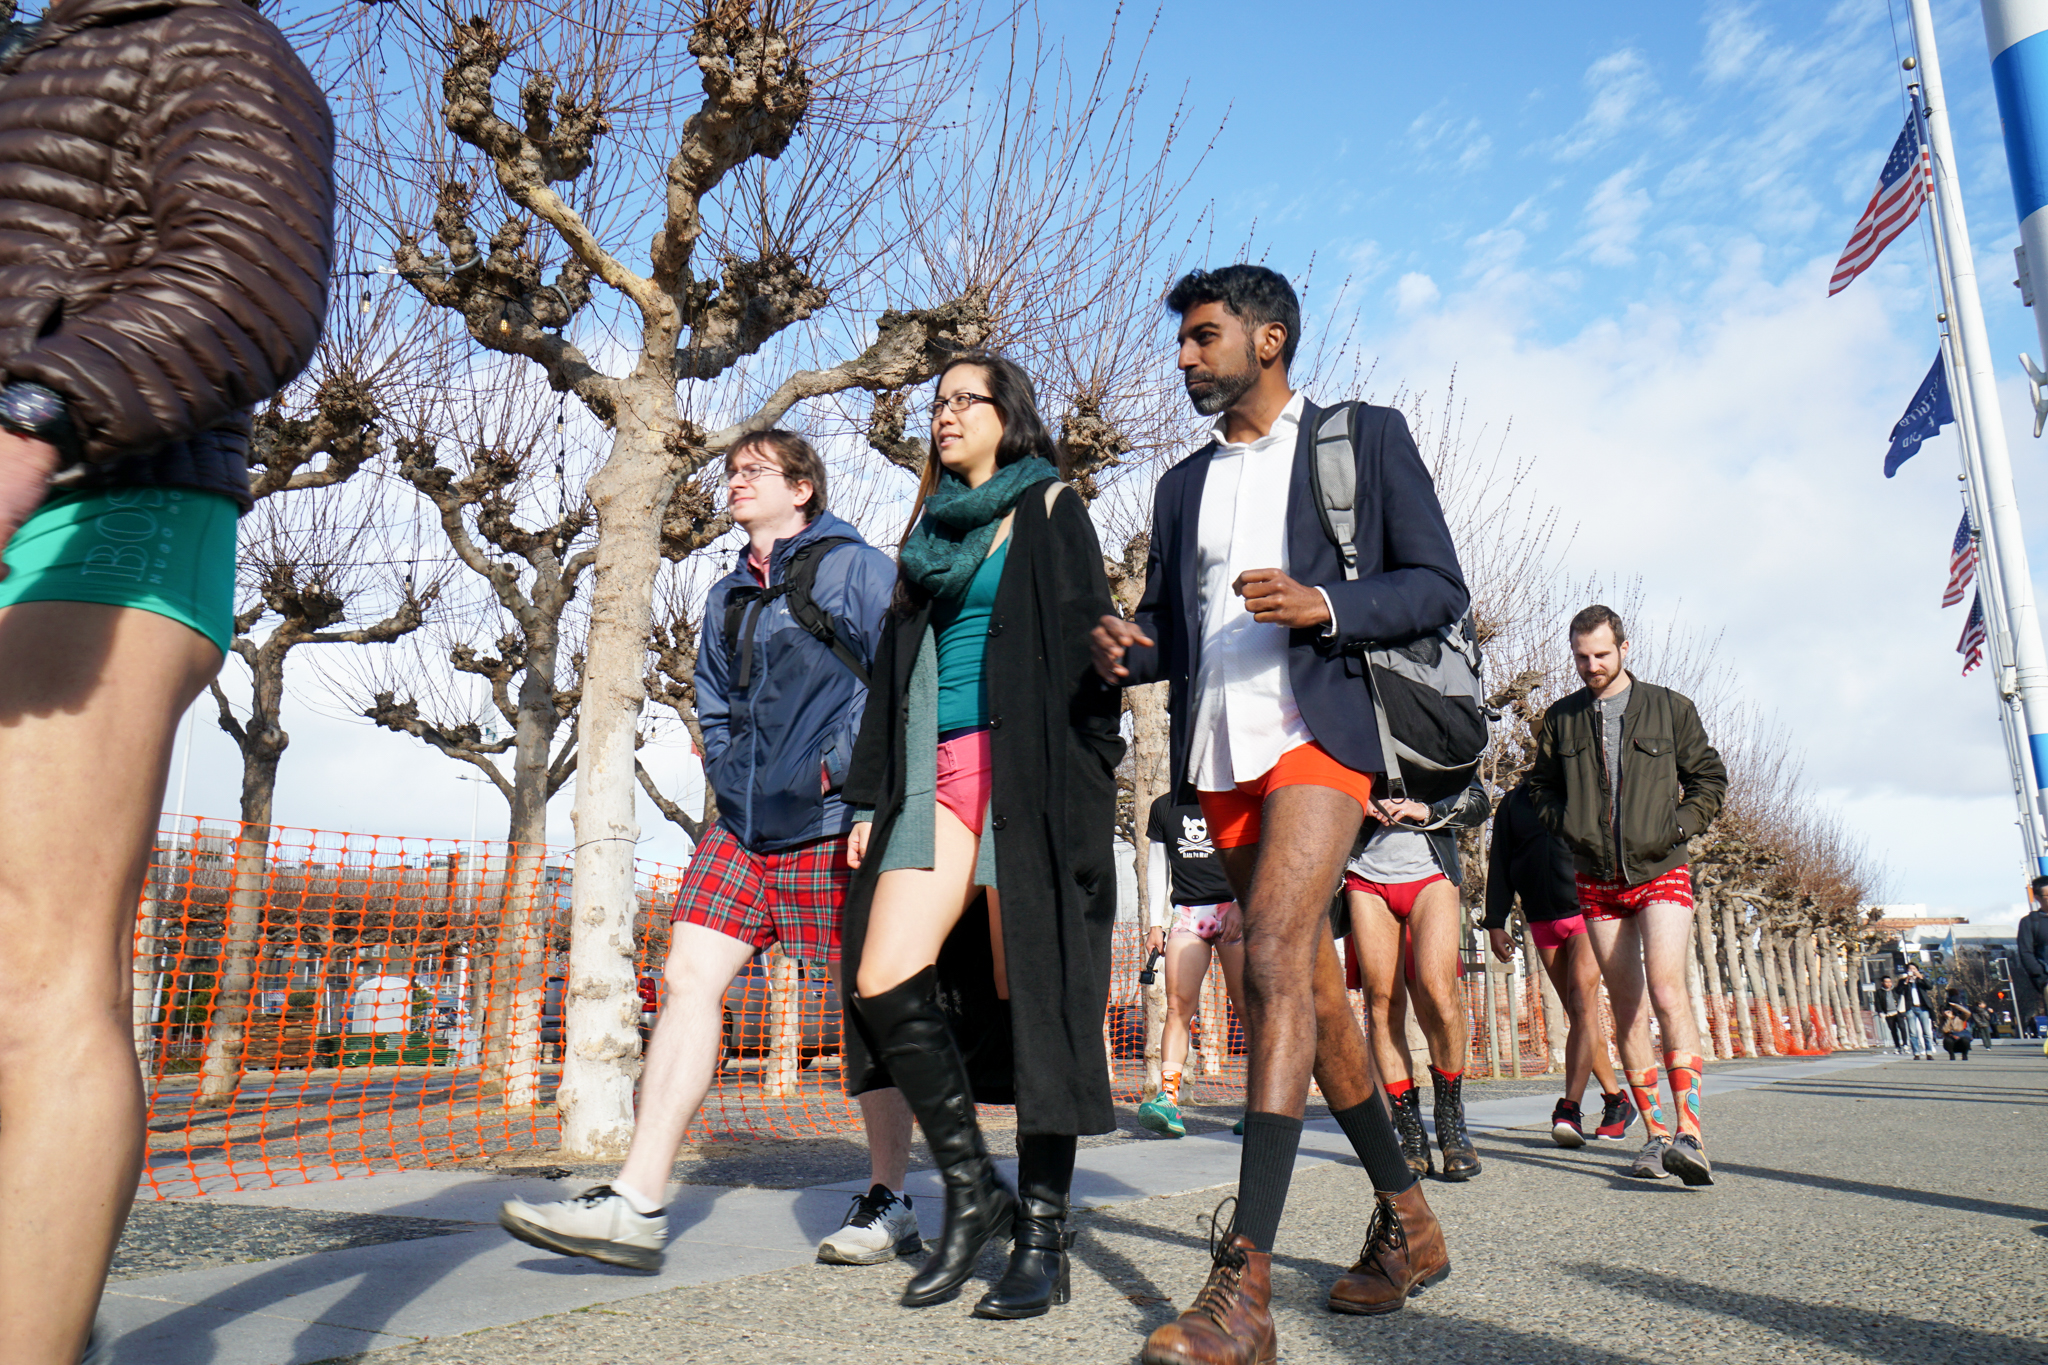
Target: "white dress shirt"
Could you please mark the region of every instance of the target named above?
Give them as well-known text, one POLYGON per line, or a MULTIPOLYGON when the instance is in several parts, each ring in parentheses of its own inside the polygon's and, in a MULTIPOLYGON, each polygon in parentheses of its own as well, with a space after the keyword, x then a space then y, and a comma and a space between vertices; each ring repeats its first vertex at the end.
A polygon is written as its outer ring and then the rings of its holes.
POLYGON ((1249 443, 1226 443, 1221 419, 1217 425, 1218 447, 1211 457, 1199 510, 1197 579, 1201 634, 1190 751, 1190 773, 1197 790, 1224 791, 1267 774, 1285 752, 1313 740, 1295 701, 1288 669, 1288 628, 1256 621, 1231 585, 1244 570, 1276 568, 1288 572, 1287 508, 1304 394, 1295 393, 1265 436, 1249 443))

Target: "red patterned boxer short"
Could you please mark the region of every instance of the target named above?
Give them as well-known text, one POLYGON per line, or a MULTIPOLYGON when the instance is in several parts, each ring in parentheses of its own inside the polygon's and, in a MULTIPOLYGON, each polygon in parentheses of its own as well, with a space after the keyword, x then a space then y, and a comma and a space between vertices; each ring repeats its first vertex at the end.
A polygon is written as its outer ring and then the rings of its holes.
POLYGON ((706 927, 761 949, 779 941, 786 955, 808 961, 831 962, 839 958, 839 927, 843 904, 854 874, 847 864, 847 836, 828 837, 767 854, 753 853, 732 836, 721 823, 698 845, 684 877, 671 919, 706 927))
POLYGON ((1688 866, 1682 864, 1645 883, 1631 886, 1621 881, 1603 881, 1576 874, 1577 889, 1584 917, 1588 920, 1609 920, 1631 918, 1649 904, 1664 903, 1679 905, 1690 910, 1694 904, 1688 866))

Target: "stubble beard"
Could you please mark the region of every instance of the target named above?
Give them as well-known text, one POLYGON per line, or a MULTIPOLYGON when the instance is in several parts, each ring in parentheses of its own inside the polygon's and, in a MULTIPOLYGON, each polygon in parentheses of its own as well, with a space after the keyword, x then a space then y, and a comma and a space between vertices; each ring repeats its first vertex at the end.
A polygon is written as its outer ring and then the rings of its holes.
POLYGON ((1245 352, 1243 369, 1226 375, 1192 370, 1184 378, 1192 405, 1200 416, 1213 416, 1228 410, 1258 382, 1259 368, 1255 349, 1248 344, 1245 352), (1208 385, 1207 393, 1197 394, 1193 386, 1198 383, 1208 385))

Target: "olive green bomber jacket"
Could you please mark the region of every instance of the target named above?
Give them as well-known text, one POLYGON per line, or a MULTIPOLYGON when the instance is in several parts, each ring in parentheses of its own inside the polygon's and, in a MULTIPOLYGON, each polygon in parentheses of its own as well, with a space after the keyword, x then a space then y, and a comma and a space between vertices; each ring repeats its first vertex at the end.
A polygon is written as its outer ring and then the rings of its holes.
POLYGON ((1687 840, 1703 832, 1721 808, 1727 785, 1726 767, 1706 736, 1693 703, 1682 694, 1632 677, 1623 719, 1621 793, 1621 867, 1616 869, 1612 834, 1607 819, 1609 786, 1593 692, 1583 687, 1549 707, 1528 782, 1530 798, 1542 823, 1571 846, 1577 870, 1590 877, 1638 886, 1688 861, 1687 840))

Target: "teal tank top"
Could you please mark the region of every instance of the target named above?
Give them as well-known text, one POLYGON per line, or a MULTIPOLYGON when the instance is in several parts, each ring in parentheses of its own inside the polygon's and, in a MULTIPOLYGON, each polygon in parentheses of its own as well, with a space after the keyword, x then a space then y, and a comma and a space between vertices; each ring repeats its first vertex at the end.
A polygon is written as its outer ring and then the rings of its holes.
POLYGON ((977 570, 960 605, 938 619, 936 644, 938 665, 937 725, 939 734, 985 726, 988 718, 987 693, 982 673, 989 623, 1010 541, 1006 539, 977 570))

